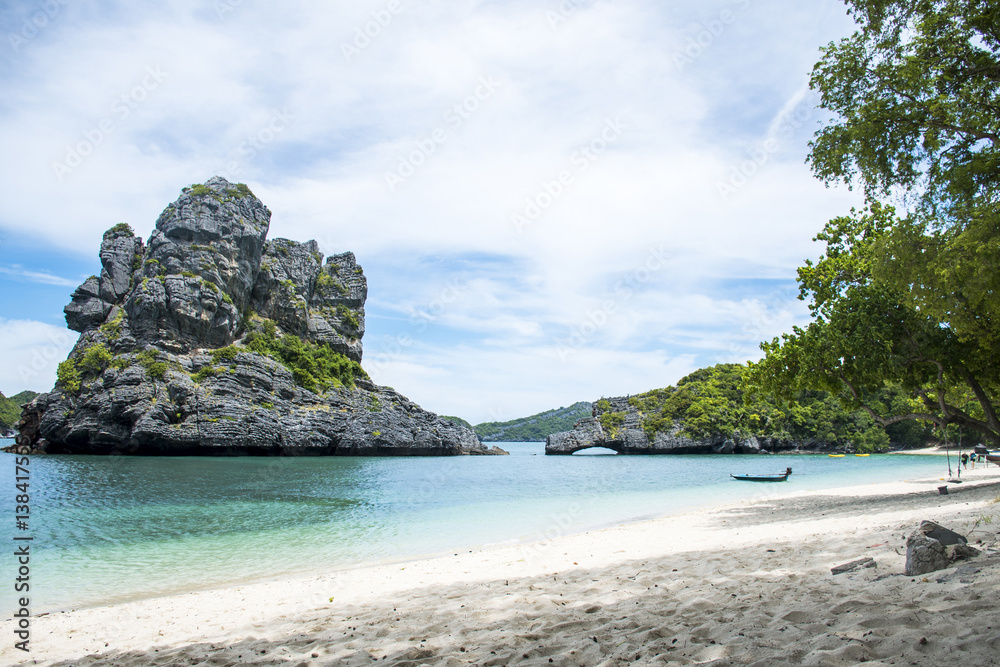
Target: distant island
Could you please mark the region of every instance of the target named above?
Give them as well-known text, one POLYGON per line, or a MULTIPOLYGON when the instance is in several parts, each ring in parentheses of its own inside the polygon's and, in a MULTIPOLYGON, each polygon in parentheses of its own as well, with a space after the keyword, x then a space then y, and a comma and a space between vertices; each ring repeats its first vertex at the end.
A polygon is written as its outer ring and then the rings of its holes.
POLYGON ((535 414, 528 417, 501 422, 486 422, 478 424, 473 427, 476 434, 483 442, 544 442, 550 434, 570 429, 581 418, 591 415, 592 403, 581 401, 567 407, 562 407, 535 414))
POLYGON ((17 447, 41 453, 168 455, 412 455, 506 454, 500 448, 484 446, 472 430, 424 410, 389 387, 375 386, 361 366, 367 280, 351 252, 324 257, 315 241, 266 240, 271 213, 247 187, 218 177, 189 187, 161 213, 146 244, 124 222, 106 231, 100 246, 101 276, 91 276, 74 293, 65 313, 68 326, 81 334, 69 357, 59 365, 55 389, 34 398, 19 415, 17 447))
POLYGON ((0 392, 0 437, 13 437, 16 425, 21 413, 21 406, 33 400, 39 394, 31 391, 23 391, 8 398, 0 392))
MULTIPOLYGON (((874 452, 896 447, 923 447, 934 440, 931 428, 914 421, 900 422, 884 428, 863 411, 846 409, 835 395, 822 391, 801 391, 794 401, 778 401, 759 395, 747 395, 743 381, 748 366, 737 364, 721 364, 699 370, 681 379, 676 386, 624 397, 602 398, 594 403, 592 414, 578 421, 571 430, 550 434, 546 441, 546 454, 569 454, 592 447, 605 447, 623 454, 656 454, 763 453, 789 450, 874 452)), ((879 398, 885 405, 905 400, 903 391, 887 384, 879 398)))

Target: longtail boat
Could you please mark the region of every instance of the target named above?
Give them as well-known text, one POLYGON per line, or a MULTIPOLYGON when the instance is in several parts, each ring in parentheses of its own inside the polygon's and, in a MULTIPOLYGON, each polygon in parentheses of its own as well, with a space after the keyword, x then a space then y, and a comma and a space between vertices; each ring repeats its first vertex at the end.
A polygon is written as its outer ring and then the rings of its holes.
POLYGON ((755 475, 751 475, 747 474, 743 475, 737 475, 731 474, 732 478, 739 481, 770 482, 782 482, 787 480, 788 476, 792 474, 792 470, 789 466, 784 473, 777 474, 755 475))

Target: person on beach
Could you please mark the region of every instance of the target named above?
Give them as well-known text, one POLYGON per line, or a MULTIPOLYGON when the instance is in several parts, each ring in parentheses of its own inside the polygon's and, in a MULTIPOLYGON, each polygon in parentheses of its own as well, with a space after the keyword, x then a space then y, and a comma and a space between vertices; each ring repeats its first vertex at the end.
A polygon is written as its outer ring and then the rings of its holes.
POLYGON ((964 453, 962 454, 961 455, 961 461, 964 468, 968 468, 968 454, 964 453))

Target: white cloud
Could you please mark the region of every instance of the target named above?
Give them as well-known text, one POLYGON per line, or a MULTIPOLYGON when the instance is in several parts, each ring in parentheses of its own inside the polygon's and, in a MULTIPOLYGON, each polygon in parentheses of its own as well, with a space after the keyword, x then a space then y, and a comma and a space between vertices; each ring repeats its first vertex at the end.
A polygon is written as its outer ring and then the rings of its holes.
POLYGON ((37 321, 23 320, 11 320, 0 318, 0 359, 5 360, 0 366, 0 385, 7 397, 25 390, 41 392, 50 390, 55 382, 58 363, 66 358, 76 341, 76 334, 65 329, 37 321))
MULTIPOLYGON (((367 350, 416 331, 412 313, 430 308, 451 280, 468 286, 468 296, 454 300, 416 333, 429 351, 394 365, 389 382, 414 399, 475 420, 481 405, 502 403, 533 411, 607 392, 669 384, 696 365, 723 360, 755 334, 739 333, 765 295, 755 280, 794 280, 794 267, 817 252, 809 240, 826 220, 845 211, 857 195, 823 188, 804 165, 807 141, 819 118, 804 84, 819 47, 851 30, 840 1, 716 0, 699 4, 634 0, 579 3, 553 23, 546 11, 561 12, 559 2, 465 0, 407 4, 356 53, 343 52, 386 2, 331 3, 297 0, 279 6, 239 3, 220 15, 210 5, 174 0, 154 8, 131 7, 95 20, 73 4, 16 57, 0 81, 9 100, 0 110, 0 139, 18 159, 0 164, 1 227, 8 233, 95 255, 102 230, 127 221, 144 237, 182 186, 217 173, 249 184, 274 213, 271 236, 318 240, 326 253, 353 250, 372 279, 367 350), (601 305, 660 248, 669 257, 568 364, 542 362, 601 305), (726 10, 733 16, 683 65, 678 58, 726 10), (89 152, 69 174, 53 172, 73 152, 89 152), (519 229, 513 218, 534 204, 539 213, 519 229), (531 377, 531 388, 518 390, 503 375, 531 377), (478 359, 479 378, 461 373, 458 365, 478 359), (430 256, 448 260, 437 269, 420 263, 430 256), (474 258, 459 266, 446 263, 457 257, 474 258), (390 189, 387 172, 403 179, 390 189), (477 263, 477 255, 504 260, 477 263)), ((803 319, 801 308, 780 309, 761 336, 803 319)))
POLYGON ((44 272, 31 271, 17 265, 9 267, 0 267, 0 273, 31 282, 48 285, 72 287, 76 287, 80 284, 80 280, 67 279, 44 272))

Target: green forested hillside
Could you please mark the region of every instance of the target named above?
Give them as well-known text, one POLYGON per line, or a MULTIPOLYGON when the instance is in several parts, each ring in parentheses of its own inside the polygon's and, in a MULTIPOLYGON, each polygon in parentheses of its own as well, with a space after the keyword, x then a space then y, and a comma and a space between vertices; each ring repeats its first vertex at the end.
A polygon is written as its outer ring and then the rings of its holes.
POLYGON ((475 425, 474 430, 482 441, 535 442, 544 441, 549 434, 570 430, 579 418, 591 416, 592 404, 588 402, 579 402, 569 406, 547 411, 520 419, 503 422, 488 422, 475 425))
MULTIPOLYGON (((629 397, 629 404, 641 412, 643 428, 651 438, 659 431, 668 431, 676 420, 681 423, 684 433, 692 437, 703 437, 720 433, 727 436, 740 433, 777 443, 799 443, 815 446, 849 446, 859 451, 878 451, 892 444, 910 447, 924 445, 932 439, 931 428, 918 422, 904 422, 882 429, 864 411, 846 409, 837 397, 824 391, 799 391, 794 401, 780 402, 760 394, 747 394, 743 381, 746 365, 722 364, 699 370, 681 379, 677 385, 629 397)), ((624 413, 614 413, 608 400, 601 400, 595 405, 604 428, 613 428, 624 419, 624 413)), ((880 403, 902 407, 908 399, 901 390, 886 385, 879 396, 880 403)))
POLYGON ((24 391, 9 398, 0 393, 0 431, 10 431, 19 419, 21 411, 21 405, 30 401, 39 394, 29 391, 24 391))
POLYGON ((441 415, 441 418, 455 423, 470 429, 473 430, 473 426, 465 420, 459 417, 453 416, 441 415))

